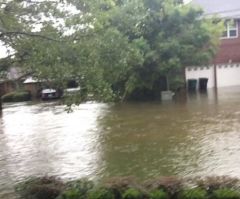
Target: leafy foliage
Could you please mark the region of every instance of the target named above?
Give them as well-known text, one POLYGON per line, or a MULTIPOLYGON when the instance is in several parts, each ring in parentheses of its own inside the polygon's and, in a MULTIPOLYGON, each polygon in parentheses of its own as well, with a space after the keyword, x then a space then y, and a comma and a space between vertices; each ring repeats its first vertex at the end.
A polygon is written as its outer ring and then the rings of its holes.
POLYGON ((175 176, 171 176, 167 177, 161 177, 157 179, 151 180, 146 182, 145 185, 147 188, 153 190, 158 189, 166 191, 167 193, 171 195, 175 195, 177 193, 181 190, 183 189, 183 180, 181 178, 173 177, 175 176))
POLYGON ((240 193, 237 191, 230 189, 224 188, 226 189, 219 189, 214 191, 212 195, 212 198, 217 199, 239 199, 240 197, 240 193))
POLYGON ((179 199, 206 199, 207 197, 207 191, 199 188, 193 188, 195 189, 184 190, 180 195, 179 199))
POLYGON ((206 190, 211 193, 212 192, 215 190, 219 189, 223 189, 227 188, 228 189, 235 188, 239 187, 239 180, 240 179, 227 176, 210 176, 203 179, 197 180, 197 186, 202 188, 206 190))
MULTIPOLYGON (((117 178, 112 179, 106 184, 101 182, 101 186, 85 179, 82 179, 68 182, 64 182, 54 177, 44 177, 40 178, 32 178, 25 181, 17 185, 16 188, 17 193, 19 193, 20 198, 27 199, 240 199, 239 186, 237 189, 235 186, 227 188, 217 188, 211 192, 201 187, 197 186, 193 188, 188 184, 190 179, 185 179, 185 185, 180 188, 176 189, 171 189, 172 192, 170 193, 160 188, 152 188, 155 187, 159 187, 159 180, 155 180, 155 183, 151 182, 154 186, 149 187, 148 184, 143 185, 141 182, 137 183, 134 179, 134 184, 131 178, 125 177, 120 177, 117 181, 117 178), (131 182, 126 182, 128 178, 131 182)), ((174 178, 171 177, 171 182, 166 180, 167 178, 165 177, 165 184, 169 184, 164 187, 171 187, 168 185, 178 184, 178 182, 174 183, 173 184, 174 178)), ((197 178, 192 179, 192 183, 196 183, 197 178)), ((176 177, 175 180, 178 181, 176 177)))
POLYGON ((130 188, 126 190, 123 195, 123 199, 139 199, 143 198, 143 194, 137 189, 133 188, 130 188))
POLYGON ((150 199, 168 199, 169 197, 167 193, 162 190, 155 190, 151 192, 150 193, 150 199))
POLYGON ((87 194, 94 186, 93 182, 86 179, 79 179, 81 180, 77 180, 69 182, 66 185, 67 188, 66 189, 58 198, 59 199, 85 199, 87 196, 87 194))
POLYGON ((14 49, 15 55, 9 57, 22 66, 26 71, 33 72, 39 79, 43 79, 61 88, 65 87, 68 80, 73 78, 78 82, 85 94, 78 100, 83 100, 90 94, 97 100, 110 101, 131 99, 137 93, 147 93, 154 98, 159 91, 160 79, 164 76, 172 77, 172 74, 180 74, 184 66, 207 63, 215 54, 221 30, 221 24, 217 23, 212 19, 200 19, 202 11, 183 4, 177 0, 135 0, 131 1, 117 0, 101 0, 97 1, 77 0, 64 0, 59 3, 55 1, 30 1, 26 3, 22 1, 5 0, 0 5, 0 39, 5 45, 14 49))
POLYGON ((86 198, 91 199, 114 199, 114 195, 111 190, 110 190, 103 188, 99 188, 97 189, 92 190, 88 193, 88 197, 86 198))

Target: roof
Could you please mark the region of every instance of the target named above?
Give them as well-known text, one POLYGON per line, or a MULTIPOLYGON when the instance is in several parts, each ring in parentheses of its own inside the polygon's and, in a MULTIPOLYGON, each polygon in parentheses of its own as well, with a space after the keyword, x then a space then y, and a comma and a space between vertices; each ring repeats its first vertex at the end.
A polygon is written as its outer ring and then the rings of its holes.
POLYGON ((27 84, 34 83, 38 83, 39 81, 38 80, 33 78, 34 77, 29 77, 22 83, 27 84))
POLYGON ((232 18, 230 19, 236 18, 240 18, 240 0, 192 0, 191 4, 196 5, 202 7, 205 13, 205 15, 217 15, 223 18, 232 18))

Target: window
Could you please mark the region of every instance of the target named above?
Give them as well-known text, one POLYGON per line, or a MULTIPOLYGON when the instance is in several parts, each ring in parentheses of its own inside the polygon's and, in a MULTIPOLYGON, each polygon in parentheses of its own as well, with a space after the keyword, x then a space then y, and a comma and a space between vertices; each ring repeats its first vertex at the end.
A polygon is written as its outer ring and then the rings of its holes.
POLYGON ((223 40, 224 39, 229 38, 237 38, 238 36, 238 25, 237 21, 233 20, 229 20, 225 21, 225 29, 222 35, 223 40))

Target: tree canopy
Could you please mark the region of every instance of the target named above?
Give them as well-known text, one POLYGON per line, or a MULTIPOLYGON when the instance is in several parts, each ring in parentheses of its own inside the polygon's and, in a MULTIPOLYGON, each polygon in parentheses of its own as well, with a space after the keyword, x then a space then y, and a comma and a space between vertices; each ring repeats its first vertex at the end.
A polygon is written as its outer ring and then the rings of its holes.
MULTIPOLYGON (((65 0, 59 1, 33 0, 3 0, 0 4, 0 40, 6 46, 13 48, 15 53, 7 59, 15 62, 25 70, 33 73, 36 77, 55 83, 59 88, 64 88, 68 79, 75 79, 81 87, 81 95, 73 99, 78 101, 84 100, 90 93, 94 99, 107 101, 131 99, 135 96, 142 98, 141 94, 156 97, 160 90, 161 78, 167 76, 173 77, 181 72, 185 66, 198 65, 209 62, 216 52, 221 32, 221 23, 217 23, 216 20, 202 18, 202 10, 183 4, 178 0, 100 0, 96 1, 82 0, 65 0)), ((0 66, 6 65, 6 59, 2 59, 0 66)))

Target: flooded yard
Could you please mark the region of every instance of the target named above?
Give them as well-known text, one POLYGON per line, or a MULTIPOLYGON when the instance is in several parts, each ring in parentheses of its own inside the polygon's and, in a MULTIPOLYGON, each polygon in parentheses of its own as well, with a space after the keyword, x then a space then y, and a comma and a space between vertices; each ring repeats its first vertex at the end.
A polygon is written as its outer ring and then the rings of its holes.
POLYGON ((97 180, 113 176, 126 175, 132 175, 142 178, 167 175, 187 176, 228 175, 240 178, 240 87, 220 89, 217 94, 211 90, 204 94, 193 94, 188 96, 187 102, 141 103, 108 104, 86 103, 74 108, 74 112, 69 114, 65 110, 63 106, 59 106, 53 103, 27 103, 5 104, 0 120, 0 198, 10 198, 14 184, 29 176, 55 175, 64 178, 77 178, 86 177, 97 180))

